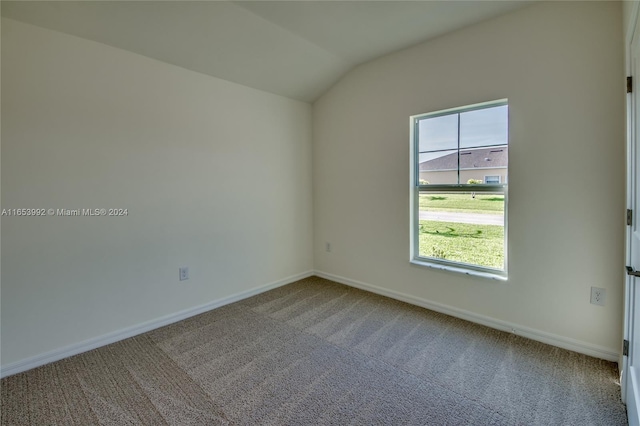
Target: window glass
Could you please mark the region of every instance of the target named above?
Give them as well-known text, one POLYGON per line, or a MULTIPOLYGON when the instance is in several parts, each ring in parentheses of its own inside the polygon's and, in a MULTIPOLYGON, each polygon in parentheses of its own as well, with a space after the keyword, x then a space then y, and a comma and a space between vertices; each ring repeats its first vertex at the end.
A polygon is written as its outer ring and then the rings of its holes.
POLYGON ((469 148, 496 145, 503 145, 507 144, 508 138, 508 128, 507 105, 470 111, 460 113, 460 148, 469 148))
POLYGON ((413 117, 414 129, 413 147, 415 154, 412 166, 414 183, 412 193, 414 209, 412 213, 412 259, 422 262, 455 266, 457 270, 464 269, 506 276, 506 231, 508 152, 508 107, 506 101, 497 101, 413 117))
POLYGON ((421 182, 425 182, 429 184, 458 184, 458 149, 455 150, 440 151, 433 153, 428 153, 420 154, 419 173, 419 178, 421 182))
POLYGON ((484 192, 421 192, 419 198, 418 255, 425 258, 434 258, 467 264, 499 269, 504 269, 504 194, 484 192))
POLYGON ((419 148, 420 152, 453 149, 458 149, 458 120, 457 115, 446 115, 423 119, 419 121, 419 148))

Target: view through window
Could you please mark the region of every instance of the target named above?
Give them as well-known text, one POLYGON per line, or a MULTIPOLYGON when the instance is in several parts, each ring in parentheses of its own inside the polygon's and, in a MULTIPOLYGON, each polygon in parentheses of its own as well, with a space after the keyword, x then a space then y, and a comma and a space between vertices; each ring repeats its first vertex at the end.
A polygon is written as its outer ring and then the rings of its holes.
POLYGON ((413 133, 413 219, 412 258, 420 262, 435 263, 506 276, 506 220, 508 169, 508 106, 506 100, 502 100, 416 116, 412 117, 413 133))

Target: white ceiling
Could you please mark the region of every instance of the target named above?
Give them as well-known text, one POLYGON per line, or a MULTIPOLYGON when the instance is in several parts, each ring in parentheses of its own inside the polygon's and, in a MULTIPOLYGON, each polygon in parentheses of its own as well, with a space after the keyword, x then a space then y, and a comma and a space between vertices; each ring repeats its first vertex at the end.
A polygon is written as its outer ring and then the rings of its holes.
POLYGON ((460 28, 529 5, 530 1, 398 1, 264 1, 1 1, 2 16, 93 40, 206 74, 291 98, 309 102, 314 101, 350 69, 359 64, 460 28))

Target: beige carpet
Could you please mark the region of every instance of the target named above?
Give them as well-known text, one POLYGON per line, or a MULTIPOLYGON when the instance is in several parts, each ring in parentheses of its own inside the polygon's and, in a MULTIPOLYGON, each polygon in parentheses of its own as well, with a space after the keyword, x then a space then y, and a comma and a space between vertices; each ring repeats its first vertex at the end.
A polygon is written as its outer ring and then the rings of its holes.
POLYGON ((532 341, 321 279, 313 277, 127 340, 1 380, 1 425, 217 425, 221 424, 274 425, 626 425, 626 415, 621 400, 615 364, 532 341))

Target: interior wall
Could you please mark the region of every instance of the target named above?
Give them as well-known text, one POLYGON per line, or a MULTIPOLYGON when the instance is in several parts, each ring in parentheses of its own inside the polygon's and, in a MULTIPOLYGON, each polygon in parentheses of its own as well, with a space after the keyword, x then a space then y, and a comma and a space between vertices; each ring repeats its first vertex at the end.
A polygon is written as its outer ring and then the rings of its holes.
POLYGON ((109 208, 128 209, 128 215, 120 217, 57 216, 37 217, 2 217, 2 277, 1 325, 3 366, 34 356, 236 294, 312 270, 311 105, 220 80, 97 43, 2 18, 2 208, 86 209, 109 208), (178 281, 178 267, 189 266, 190 280, 178 281))
POLYGON ((315 270, 511 324, 555 336, 616 355, 619 351, 622 334, 625 184, 624 99, 622 40, 622 14, 620 2, 543 2, 359 66, 313 104, 314 238, 315 270), (508 252, 509 281, 503 282, 417 266, 409 263, 409 129, 409 116, 503 98, 509 99, 510 114, 508 252), (606 288, 606 306, 590 305, 591 286, 606 288), (325 242, 331 242, 331 252, 325 250, 325 242))

